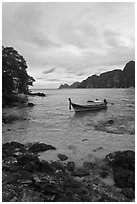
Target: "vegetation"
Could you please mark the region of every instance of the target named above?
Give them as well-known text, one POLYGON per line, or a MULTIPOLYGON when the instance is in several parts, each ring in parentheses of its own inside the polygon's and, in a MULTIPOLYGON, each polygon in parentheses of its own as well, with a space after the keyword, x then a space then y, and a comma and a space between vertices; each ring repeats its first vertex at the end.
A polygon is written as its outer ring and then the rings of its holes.
POLYGON ((13 103, 15 100, 16 102, 16 97, 17 93, 24 93, 24 94, 28 93, 29 84, 30 85, 32 86, 34 81, 33 77, 29 76, 27 73, 27 64, 24 58, 12 47, 2 47, 2 95, 3 105, 5 105, 13 103))

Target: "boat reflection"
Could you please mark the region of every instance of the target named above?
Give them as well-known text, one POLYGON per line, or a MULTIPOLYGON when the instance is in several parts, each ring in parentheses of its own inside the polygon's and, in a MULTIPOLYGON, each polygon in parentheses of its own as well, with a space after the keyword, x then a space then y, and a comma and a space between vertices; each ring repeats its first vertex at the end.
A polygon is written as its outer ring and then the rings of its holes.
POLYGON ((73 116, 75 118, 85 117, 89 116, 94 117, 101 114, 101 115, 107 112, 107 109, 103 109, 103 110, 96 111, 98 110, 92 111, 83 111, 75 112, 73 116))

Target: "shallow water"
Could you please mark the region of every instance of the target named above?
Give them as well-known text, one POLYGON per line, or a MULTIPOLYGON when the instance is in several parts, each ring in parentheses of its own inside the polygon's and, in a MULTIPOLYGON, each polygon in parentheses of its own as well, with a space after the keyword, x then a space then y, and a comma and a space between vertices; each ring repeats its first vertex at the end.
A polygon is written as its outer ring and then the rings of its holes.
MULTIPOLYGON (((36 92, 44 92, 48 97, 29 96, 29 101, 37 104, 33 107, 29 108, 14 108, 14 113, 28 118, 29 120, 17 121, 12 124, 6 124, 3 128, 3 142, 15 140, 24 143, 36 141, 45 142, 45 143, 54 145, 57 149, 57 151, 51 151, 47 159, 51 160, 57 159, 57 154, 60 153, 66 154, 69 158, 69 160, 74 160, 78 163, 82 163, 84 161, 88 161, 97 160, 104 157, 107 154, 113 151, 130 149, 134 150, 135 146, 135 89, 62 89, 60 90, 33 90, 36 92), (70 97, 74 103, 84 104, 88 100, 92 100, 98 98, 100 101, 106 98, 109 103, 107 110, 104 110, 96 112, 88 112, 75 114, 73 110, 69 111, 68 98, 70 97), (112 119, 114 123, 110 125, 105 122, 112 119), (7 131, 8 127, 12 130, 7 131)), ((42 153, 40 157, 47 157, 46 153, 42 153)))

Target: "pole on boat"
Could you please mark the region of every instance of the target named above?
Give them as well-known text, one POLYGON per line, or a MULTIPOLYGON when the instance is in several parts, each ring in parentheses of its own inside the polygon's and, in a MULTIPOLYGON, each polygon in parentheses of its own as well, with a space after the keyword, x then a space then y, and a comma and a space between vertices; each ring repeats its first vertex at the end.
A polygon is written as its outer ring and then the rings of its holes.
POLYGON ((71 98, 68 98, 69 102, 69 110, 71 110, 71 98))

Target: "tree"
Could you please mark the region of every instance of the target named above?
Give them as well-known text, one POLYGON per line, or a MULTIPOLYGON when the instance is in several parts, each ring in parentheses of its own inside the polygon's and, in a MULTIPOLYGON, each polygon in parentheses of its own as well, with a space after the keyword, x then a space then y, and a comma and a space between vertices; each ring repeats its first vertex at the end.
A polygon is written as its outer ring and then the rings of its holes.
POLYGON ((29 85, 33 85, 34 80, 33 77, 29 76, 27 73, 26 69, 28 68, 25 59, 12 47, 2 47, 2 88, 3 94, 11 94, 15 91, 19 93, 27 93, 29 85))

